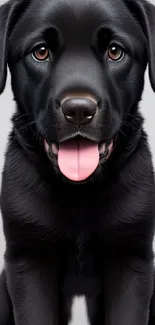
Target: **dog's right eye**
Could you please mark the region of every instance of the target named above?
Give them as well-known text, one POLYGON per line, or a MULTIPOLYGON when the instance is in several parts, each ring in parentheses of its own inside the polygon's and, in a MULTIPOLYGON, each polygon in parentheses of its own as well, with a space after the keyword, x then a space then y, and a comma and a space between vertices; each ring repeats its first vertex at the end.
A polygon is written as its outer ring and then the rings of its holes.
POLYGON ((40 61, 44 61, 48 59, 50 54, 50 52, 46 45, 40 45, 36 47, 33 51, 32 55, 35 60, 40 61))

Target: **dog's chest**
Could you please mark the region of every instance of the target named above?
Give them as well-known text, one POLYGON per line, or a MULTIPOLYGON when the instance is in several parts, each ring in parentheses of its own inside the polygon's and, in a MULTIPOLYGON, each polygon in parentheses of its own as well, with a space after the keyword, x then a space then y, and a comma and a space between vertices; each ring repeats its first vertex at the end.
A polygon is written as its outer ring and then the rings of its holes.
POLYGON ((99 255, 95 254, 96 248, 93 244, 85 240, 86 239, 81 235, 76 238, 74 248, 70 249, 66 257, 65 265, 64 269, 63 286, 63 290, 65 294, 74 295, 88 295, 93 293, 98 293, 100 286, 100 280, 98 266, 98 256, 99 255))

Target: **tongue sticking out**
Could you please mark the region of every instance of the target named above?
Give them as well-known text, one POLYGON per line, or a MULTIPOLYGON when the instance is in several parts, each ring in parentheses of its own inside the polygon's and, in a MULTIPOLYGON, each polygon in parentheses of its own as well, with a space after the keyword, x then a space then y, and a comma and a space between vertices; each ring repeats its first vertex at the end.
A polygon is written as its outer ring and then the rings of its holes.
POLYGON ((73 181, 82 181, 86 179, 94 172, 97 167, 99 163, 99 153, 98 144, 86 139, 72 139, 64 142, 60 144, 59 148, 58 157, 58 164, 61 172, 69 179, 73 181))

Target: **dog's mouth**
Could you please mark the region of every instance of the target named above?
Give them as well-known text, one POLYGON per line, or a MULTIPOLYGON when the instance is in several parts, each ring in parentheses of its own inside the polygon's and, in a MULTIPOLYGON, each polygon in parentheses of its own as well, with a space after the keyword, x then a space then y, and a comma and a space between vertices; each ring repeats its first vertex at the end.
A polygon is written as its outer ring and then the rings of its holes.
POLYGON ((92 175, 97 168, 101 159, 105 162, 110 156, 113 150, 114 141, 112 139, 110 142, 104 143, 103 142, 99 144, 85 138, 80 137, 76 137, 65 141, 59 144, 53 143, 49 144, 46 140, 44 142, 45 146, 45 150, 50 158, 57 157, 58 166, 62 174, 70 180, 73 181, 80 182, 85 180, 92 175))

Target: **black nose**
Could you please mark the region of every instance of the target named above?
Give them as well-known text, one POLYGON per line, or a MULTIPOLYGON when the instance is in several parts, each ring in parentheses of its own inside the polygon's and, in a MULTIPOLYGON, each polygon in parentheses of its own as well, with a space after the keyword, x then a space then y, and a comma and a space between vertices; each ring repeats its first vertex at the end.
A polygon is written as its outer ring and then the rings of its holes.
POLYGON ((61 105, 61 108, 62 112, 67 120, 72 123, 78 125, 80 125, 88 123, 91 121, 97 110, 97 102, 96 102, 92 99, 81 97, 76 97, 78 98, 72 97, 74 98, 69 98, 63 101, 61 105))

